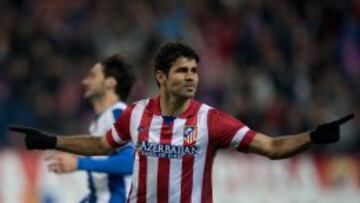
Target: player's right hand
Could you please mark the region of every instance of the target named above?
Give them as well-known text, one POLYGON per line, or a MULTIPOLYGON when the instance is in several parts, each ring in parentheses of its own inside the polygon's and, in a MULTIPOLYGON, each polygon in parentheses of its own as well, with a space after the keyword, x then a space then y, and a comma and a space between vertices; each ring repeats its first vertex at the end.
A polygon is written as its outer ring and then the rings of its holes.
POLYGON ((77 170, 78 161, 78 157, 72 154, 56 152, 56 153, 50 155, 45 158, 46 161, 49 162, 48 167, 47 165, 48 170, 58 174, 68 173, 73 172, 77 170))
POLYGON ((13 125, 15 126, 10 126, 10 130, 13 131, 21 133, 26 135, 25 140, 26 148, 30 150, 37 149, 54 149, 56 145, 57 139, 57 137, 52 135, 51 134, 32 127, 21 126, 17 126, 13 125))

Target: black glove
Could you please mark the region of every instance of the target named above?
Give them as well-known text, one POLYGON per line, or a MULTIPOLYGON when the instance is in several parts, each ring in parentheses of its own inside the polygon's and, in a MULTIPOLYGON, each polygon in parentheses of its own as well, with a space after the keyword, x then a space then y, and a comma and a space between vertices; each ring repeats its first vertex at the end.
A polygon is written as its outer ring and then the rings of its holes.
POLYGON ((26 148, 30 150, 37 149, 54 149, 56 145, 57 139, 57 137, 48 133, 35 128, 22 126, 10 126, 10 130, 25 134, 26 136, 25 140, 26 148))
POLYGON ((316 129, 310 132, 310 135, 312 143, 317 144, 324 144, 333 143, 339 141, 340 135, 340 125, 354 118, 356 116, 352 113, 344 117, 339 119, 332 122, 327 123, 319 125, 316 129))

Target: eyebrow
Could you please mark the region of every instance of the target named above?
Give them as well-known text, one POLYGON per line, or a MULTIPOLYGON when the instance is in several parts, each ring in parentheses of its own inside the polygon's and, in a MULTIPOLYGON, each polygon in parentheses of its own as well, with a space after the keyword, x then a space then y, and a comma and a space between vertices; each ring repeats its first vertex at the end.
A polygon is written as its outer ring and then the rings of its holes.
POLYGON ((191 67, 183 66, 178 66, 180 67, 176 67, 176 69, 185 69, 183 68, 188 69, 195 69, 193 68, 198 69, 198 66, 191 67))

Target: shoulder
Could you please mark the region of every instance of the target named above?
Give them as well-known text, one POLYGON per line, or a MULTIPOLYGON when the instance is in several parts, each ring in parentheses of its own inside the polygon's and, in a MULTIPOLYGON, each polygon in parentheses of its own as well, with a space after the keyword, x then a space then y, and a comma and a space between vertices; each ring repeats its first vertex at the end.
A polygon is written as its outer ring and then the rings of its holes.
POLYGON ((143 99, 145 100, 140 100, 129 104, 126 109, 124 109, 121 113, 121 114, 116 121, 119 122, 121 121, 121 123, 128 125, 131 119, 134 118, 141 117, 142 113, 147 106, 148 106, 147 104, 149 103, 149 99, 143 99), (127 122, 124 122, 125 121, 127 122))
POLYGON ((113 110, 115 109, 119 109, 123 110, 126 109, 127 105, 127 104, 121 101, 117 102, 116 104, 109 108, 113 110))
POLYGON ((138 106, 145 107, 150 103, 148 102, 152 102, 152 99, 148 98, 146 99, 139 100, 137 101, 132 103, 133 106, 138 106))
POLYGON ((229 114, 225 112, 218 109, 213 108, 209 110, 208 117, 208 124, 212 126, 216 126, 220 128, 227 128, 231 126, 242 126, 244 125, 240 120, 229 114))
POLYGON ((198 116, 201 115, 207 115, 210 110, 214 108, 206 104, 193 99, 191 102, 190 106, 188 111, 190 111, 186 114, 196 114, 196 112, 198 116))
POLYGON ((137 112, 141 112, 145 109, 148 108, 149 104, 151 101, 151 99, 142 99, 144 100, 140 100, 130 103, 126 109, 127 113, 131 114, 133 111, 137 112))
POLYGON ((117 102, 117 103, 110 107, 109 108, 107 112, 107 116, 112 119, 117 120, 124 110, 126 109, 127 105, 123 102, 117 102))
POLYGON ((214 108, 214 107, 211 106, 204 103, 202 103, 198 101, 194 100, 195 105, 200 106, 198 107, 199 109, 198 111, 201 113, 205 113, 210 112, 215 109, 214 108))
POLYGON ((209 110, 209 116, 213 117, 218 118, 229 116, 230 116, 229 114, 225 113, 225 112, 215 108, 213 108, 209 110))

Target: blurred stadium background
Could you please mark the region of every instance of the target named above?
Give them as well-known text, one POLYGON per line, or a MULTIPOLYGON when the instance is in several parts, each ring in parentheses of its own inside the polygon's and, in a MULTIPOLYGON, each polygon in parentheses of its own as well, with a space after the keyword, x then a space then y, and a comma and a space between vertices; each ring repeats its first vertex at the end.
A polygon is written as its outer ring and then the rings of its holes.
MULTIPOLYGON (((30 125, 59 133, 86 133, 88 124, 94 116, 88 104, 82 100, 81 80, 89 67, 98 59, 116 52, 122 53, 135 67, 138 79, 130 99, 132 101, 153 95, 157 89, 153 79, 152 59, 154 52, 163 41, 180 39, 192 45, 199 53, 201 58, 199 99, 233 114, 254 129, 273 135, 290 134, 312 128, 317 124, 334 119, 349 112, 360 113, 360 0, 325 0, 321 1, 301 0, 218 0, 201 1, 193 0, 135 0, 131 1, 59 0, 0 0, 0 203, 75 202, 85 191, 86 186, 83 174, 56 176, 45 171, 42 153, 24 151, 22 137, 9 134, 7 126, 14 123, 30 125)), ((271 161, 255 156, 223 152, 218 155, 214 169, 214 195, 216 202, 237 202, 258 203, 262 202, 307 203, 356 203, 360 202, 360 118, 344 126, 342 140, 336 145, 317 147, 303 155, 284 161, 271 161)))

